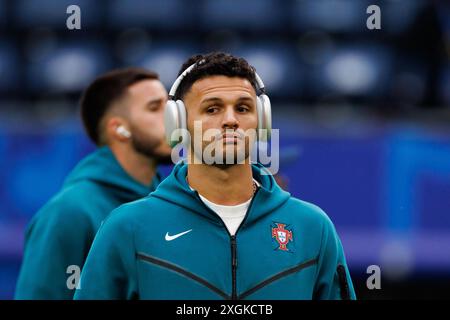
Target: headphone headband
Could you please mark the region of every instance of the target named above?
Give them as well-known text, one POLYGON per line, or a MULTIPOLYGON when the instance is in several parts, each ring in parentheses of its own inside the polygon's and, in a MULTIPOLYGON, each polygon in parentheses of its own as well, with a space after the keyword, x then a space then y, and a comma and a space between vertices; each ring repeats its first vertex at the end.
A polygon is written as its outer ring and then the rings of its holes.
POLYGON ((174 97, 179 86, 179 85, 184 78, 197 64, 197 62, 190 66, 184 71, 179 75, 173 84, 169 92, 169 96, 172 100, 174 97))
MULTIPOLYGON (((176 92, 181 82, 192 69, 197 65, 199 65, 205 62, 205 59, 201 59, 201 60, 191 65, 179 75, 173 84, 169 92, 169 99, 172 100, 174 99, 176 92)), ((256 83, 258 88, 264 95, 265 91, 265 86, 262 80, 255 70, 254 72, 256 83)))

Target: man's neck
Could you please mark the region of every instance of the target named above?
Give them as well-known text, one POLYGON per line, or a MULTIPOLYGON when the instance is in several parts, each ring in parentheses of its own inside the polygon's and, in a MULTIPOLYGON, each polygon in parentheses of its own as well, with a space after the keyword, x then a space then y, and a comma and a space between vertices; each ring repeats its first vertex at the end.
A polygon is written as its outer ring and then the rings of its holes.
POLYGON ((250 199, 253 194, 253 181, 251 165, 248 163, 221 167, 203 164, 189 164, 187 177, 189 185, 205 198, 216 204, 223 205, 227 205, 231 206, 240 204, 250 199))
POLYGON ((148 157, 137 152, 133 150, 126 150, 120 149, 116 147, 111 146, 111 149, 114 155, 121 166, 125 171, 129 175, 137 181, 146 186, 150 185, 155 174, 156 170, 157 163, 155 159, 148 157))

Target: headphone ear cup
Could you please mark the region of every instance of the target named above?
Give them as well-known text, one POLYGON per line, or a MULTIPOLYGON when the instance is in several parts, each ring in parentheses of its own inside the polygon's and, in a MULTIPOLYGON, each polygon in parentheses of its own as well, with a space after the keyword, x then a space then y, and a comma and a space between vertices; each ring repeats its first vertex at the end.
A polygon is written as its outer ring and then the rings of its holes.
POLYGON ((183 129, 187 130, 187 118, 186 109, 183 101, 181 100, 177 100, 176 103, 179 115, 179 123, 178 125, 179 129, 183 129))
POLYGON ((172 147, 176 146, 180 141, 177 139, 172 140, 172 134, 178 130, 182 130, 181 132, 177 132, 178 134, 173 138, 182 138, 182 141, 187 143, 189 137, 187 134, 187 123, 186 110, 184 104, 181 100, 173 101, 175 100, 169 100, 166 104, 164 117, 165 133, 167 143, 172 147))
POLYGON ((168 100, 166 104, 164 116, 165 134, 167 143, 172 147, 177 144, 177 140, 172 140, 172 133, 179 128, 180 117, 178 107, 176 102, 172 100, 168 100))
POLYGON ((263 103, 260 97, 261 96, 257 96, 256 103, 257 101, 257 113, 258 121, 257 130, 262 129, 263 125, 263 121, 262 117, 263 113, 263 107, 262 105, 263 103))
POLYGON ((269 98, 266 94, 262 94, 257 97, 258 122, 258 129, 265 130, 267 132, 258 132, 258 136, 259 140, 264 141, 268 141, 271 136, 272 122, 271 107, 271 103, 269 98))
POLYGON ((187 114, 185 106, 183 101, 181 100, 177 100, 176 102, 179 114, 179 126, 178 128, 182 130, 181 135, 182 139, 182 143, 187 147, 190 143, 190 137, 188 133, 187 126, 187 114))

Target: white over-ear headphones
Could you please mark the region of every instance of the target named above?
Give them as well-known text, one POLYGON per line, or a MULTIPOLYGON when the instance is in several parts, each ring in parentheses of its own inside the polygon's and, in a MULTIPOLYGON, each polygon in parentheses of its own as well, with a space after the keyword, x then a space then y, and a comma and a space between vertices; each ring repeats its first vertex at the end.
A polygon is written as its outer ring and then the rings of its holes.
POLYGON ((118 134, 123 137, 126 138, 130 138, 131 136, 130 130, 129 132, 125 127, 121 125, 122 126, 118 126, 116 130, 117 134, 118 134))
MULTIPOLYGON (((171 147, 174 147, 179 141, 171 139, 171 136, 174 131, 178 129, 185 129, 182 131, 187 132, 187 118, 185 105, 182 100, 174 100, 176 92, 181 82, 188 73, 198 64, 204 63, 204 58, 198 62, 190 66, 176 79, 171 88, 169 94, 169 99, 166 104, 164 120, 165 126, 166 140, 171 147)), ((265 89, 264 84, 258 74, 255 72, 257 88, 261 93, 257 96, 258 133, 257 135, 259 140, 264 141, 270 139, 272 126, 271 111, 271 105, 269 97, 265 93, 265 89)), ((186 141, 185 137, 182 135, 183 141, 186 141)))

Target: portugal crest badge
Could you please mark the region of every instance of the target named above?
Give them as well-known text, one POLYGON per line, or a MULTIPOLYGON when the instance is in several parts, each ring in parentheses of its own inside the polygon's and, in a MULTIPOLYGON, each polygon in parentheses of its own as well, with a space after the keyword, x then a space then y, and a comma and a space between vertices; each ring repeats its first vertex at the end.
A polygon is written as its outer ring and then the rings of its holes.
POLYGON ((274 222, 272 225, 271 232, 272 238, 277 245, 278 246, 274 249, 277 250, 288 251, 292 251, 292 248, 289 246, 291 241, 292 243, 293 241, 293 231, 288 225, 281 223, 274 222))

